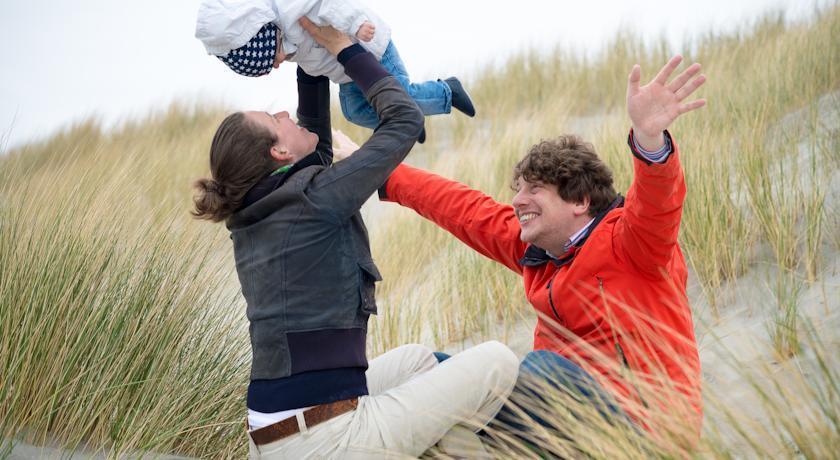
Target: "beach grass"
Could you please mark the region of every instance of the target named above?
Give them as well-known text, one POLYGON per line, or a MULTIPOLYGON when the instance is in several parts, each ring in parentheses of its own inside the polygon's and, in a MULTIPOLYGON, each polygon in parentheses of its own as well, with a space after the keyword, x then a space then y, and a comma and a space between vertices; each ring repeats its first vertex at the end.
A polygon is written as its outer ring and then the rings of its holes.
MULTIPOLYGON (((696 315, 727 321, 721 291, 755 266, 776 267, 768 282, 776 301, 769 313, 774 362, 747 366, 736 349, 722 366, 731 366, 750 390, 739 397, 754 401, 762 420, 738 411, 730 393, 708 381, 705 388, 706 420, 700 445, 687 450, 679 432, 653 441, 602 423, 591 413, 590 423, 571 423, 568 401, 555 401, 549 408, 558 426, 576 425, 575 444, 551 430, 541 432, 530 446, 500 436, 496 448, 500 457, 538 457, 540 452, 601 458, 659 456, 833 458, 840 443, 840 379, 836 337, 821 335, 798 309, 802 290, 821 282, 827 263, 823 254, 840 252, 840 236, 835 173, 840 165, 840 130, 822 115, 840 111, 840 8, 831 4, 800 23, 772 13, 732 33, 705 35, 677 51, 662 40, 649 44, 623 30, 596 55, 586 57, 560 46, 548 52, 523 51, 501 65, 482 68, 468 84, 480 114, 475 120, 458 115, 427 119, 428 143, 416 147, 408 161, 476 187, 501 202, 510 203, 510 170, 531 144, 570 131, 589 139, 614 171, 618 190, 627 191, 633 169, 625 144, 629 122, 623 108, 627 74, 639 62, 646 80, 676 51, 703 64, 709 80, 699 93, 709 106, 678 121, 671 131, 680 148, 688 189, 680 240, 700 292, 693 300, 696 315)), ((166 110, 106 131, 90 119, 48 139, 6 152, 0 160, 0 433, 6 440, 100 450, 112 458, 147 451, 211 458, 245 457, 244 398, 250 361, 247 325, 226 229, 190 219, 191 181, 208 173, 207 154, 212 136, 224 114, 223 109, 177 104, 166 110)), ((397 205, 373 204, 366 212, 374 257, 385 279, 378 287, 379 316, 370 320, 369 358, 404 343, 419 342, 438 348, 466 339, 498 338, 530 311, 518 276, 470 251, 452 237, 397 205)), ((369 133, 334 116, 334 124, 361 142, 369 133)), ((700 323, 697 335, 711 333, 700 323)))

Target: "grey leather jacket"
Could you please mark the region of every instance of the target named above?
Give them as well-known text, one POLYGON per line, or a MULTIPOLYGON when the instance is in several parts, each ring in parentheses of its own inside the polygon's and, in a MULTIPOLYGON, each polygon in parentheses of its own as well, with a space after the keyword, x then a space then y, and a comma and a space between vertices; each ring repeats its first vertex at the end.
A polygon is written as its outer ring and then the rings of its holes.
MULTIPOLYGON (((376 312, 374 284, 381 276, 371 257, 367 231, 359 212, 362 205, 384 182, 413 146, 423 126, 423 115, 395 78, 389 75, 372 84, 366 94, 381 119, 381 125, 364 145, 346 160, 330 165, 309 166, 296 171, 278 188, 255 203, 235 213, 227 222, 233 241, 236 267, 246 301, 253 355, 251 379, 276 379, 307 371, 356 366, 360 358, 364 361, 364 342, 369 314, 376 312), (325 338, 331 333, 353 343, 338 344, 325 338)), ((310 119, 299 115, 299 124, 315 132, 323 139, 330 139, 328 112, 325 119, 310 119)))

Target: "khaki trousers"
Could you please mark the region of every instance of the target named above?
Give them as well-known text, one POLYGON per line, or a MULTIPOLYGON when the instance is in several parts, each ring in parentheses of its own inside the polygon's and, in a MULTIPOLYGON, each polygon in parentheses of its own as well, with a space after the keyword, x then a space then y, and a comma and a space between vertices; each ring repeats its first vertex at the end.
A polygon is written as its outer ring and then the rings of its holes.
POLYGON ((358 408, 294 435, 257 447, 248 435, 251 459, 358 458, 385 458, 416 457, 443 439, 441 445, 463 443, 465 432, 471 435, 491 420, 499 410, 516 382, 519 363, 513 352, 500 342, 490 341, 466 350, 439 364, 429 348, 419 345, 405 345, 390 351, 369 362, 369 368, 366 374, 370 396, 360 397, 358 408))

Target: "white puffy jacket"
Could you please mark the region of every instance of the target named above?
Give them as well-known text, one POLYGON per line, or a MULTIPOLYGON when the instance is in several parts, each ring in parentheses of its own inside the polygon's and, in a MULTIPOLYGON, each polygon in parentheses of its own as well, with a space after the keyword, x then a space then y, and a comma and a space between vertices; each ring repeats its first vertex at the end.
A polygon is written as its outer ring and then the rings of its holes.
POLYGON ((354 42, 359 42, 354 35, 365 20, 375 25, 376 31, 372 41, 359 43, 380 60, 390 40, 391 31, 387 24, 371 11, 354 0, 203 0, 199 8, 195 36, 202 41, 208 53, 217 56, 225 56, 232 50, 242 46, 255 35, 264 24, 272 22, 279 28, 283 37, 283 49, 286 54, 296 53, 289 61, 295 62, 307 73, 314 76, 324 75, 336 83, 345 83, 351 81, 335 57, 317 43, 299 24, 298 19, 305 15, 317 25, 330 25, 350 36, 354 42))

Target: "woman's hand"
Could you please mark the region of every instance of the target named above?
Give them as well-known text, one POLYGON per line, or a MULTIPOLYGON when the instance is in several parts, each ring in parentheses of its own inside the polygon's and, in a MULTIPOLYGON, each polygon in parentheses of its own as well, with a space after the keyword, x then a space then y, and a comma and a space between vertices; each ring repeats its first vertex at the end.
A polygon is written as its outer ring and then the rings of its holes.
POLYGON ((359 149, 359 145, 353 141, 345 134, 339 130, 332 130, 333 148, 333 157, 334 161, 340 161, 345 159, 359 149))
POLYGON ((344 49, 353 44, 349 36, 339 31, 328 25, 324 26, 317 26, 305 16, 298 21, 301 25, 315 40, 318 43, 325 48, 332 54, 336 56, 344 49))
POLYGON ((632 123, 634 134, 639 145, 647 151, 656 151, 664 145, 664 131, 681 115, 705 105, 705 99, 699 99, 686 103, 682 102, 706 81, 706 76, 701 74, 692 80, 690 79, 702 69, 699 63, 692 64, 671 82, 667 83, 668 79, 681 62, 683 57, 677 55, 668 62, 651 82, 640 88, 640 68, 638 64, 634 66, 628 78, 627 97, 627 110, 632 123))

